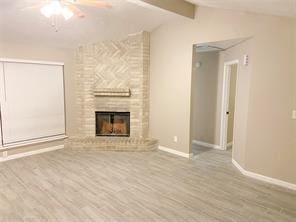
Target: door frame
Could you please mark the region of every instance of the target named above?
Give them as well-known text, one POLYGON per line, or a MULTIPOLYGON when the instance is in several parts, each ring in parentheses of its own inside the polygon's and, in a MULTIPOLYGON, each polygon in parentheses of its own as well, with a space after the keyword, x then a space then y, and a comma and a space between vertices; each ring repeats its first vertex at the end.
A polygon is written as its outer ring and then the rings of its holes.
MULTIPOLYGON (((223 82, 222 93, 221 115, 220 140, 220 147, 223 151, 227 149, 227 139, 228 121, 228 115, 227 113, 229 105, 229 101, 230 81, 230 74, 231 69, 230 67, 235 64, 239 65, 239 60, 237 59, 238 60, 233 60, 224 62, 223 82)), ((238 77, 238 67, 237 69, 237 79, 238 77)), ((237 91, 237 82, 236 84, 236 93, 237 91)))

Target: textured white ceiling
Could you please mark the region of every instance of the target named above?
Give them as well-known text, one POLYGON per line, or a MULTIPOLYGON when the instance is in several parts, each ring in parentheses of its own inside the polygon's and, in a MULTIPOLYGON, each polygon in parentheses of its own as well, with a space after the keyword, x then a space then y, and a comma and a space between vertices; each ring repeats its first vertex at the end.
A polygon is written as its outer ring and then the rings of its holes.
POLYGON ((248 12, 252 12, 272 15, 287 16, 292 17, 296 17, 296 0, 185 0, 201 6, 205 6, 218 8, 238 10, 248 12))
POLYGON ((143 30, 150 31, 169 20, 178 17, 175 14, 150 6, 135 4, 127 0, 107 0, 113 5, 113 9, 99 9, 87 7, 80 7, 87 16, 82 19, 73 17, 69 21, 65 21, 61 18, 58 25, 60 31, 56 32, 51 26, 51 22, 40 13, 40 8, 25 10, 21 10, 22 8, 42 2, 39 0, 0 0, 0 41, 5 42, 14 42, 22 44, 38 44, 58 47, 73 48, 80 44, 91 43, 96 42, 101 40, 120 39, 125 37, 129 34, 138 32, 143 30))

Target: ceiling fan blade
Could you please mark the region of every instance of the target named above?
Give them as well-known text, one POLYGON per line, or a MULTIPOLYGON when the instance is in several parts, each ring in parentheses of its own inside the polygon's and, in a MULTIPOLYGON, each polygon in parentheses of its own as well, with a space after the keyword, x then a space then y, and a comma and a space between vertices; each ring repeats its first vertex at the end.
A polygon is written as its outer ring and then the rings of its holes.
POLYGON ((81 10, 77 7, 73 5, 69 4, 65 5, 78 17, 80 18, 84 18, 85 16, 81 10))
POLYGON ((75 1, 71 1, 75 4, 87 6, 93 7, 104 8, 110 8, 112 7, 110 3, 104 1, 96 0, 73 0, 75 1))

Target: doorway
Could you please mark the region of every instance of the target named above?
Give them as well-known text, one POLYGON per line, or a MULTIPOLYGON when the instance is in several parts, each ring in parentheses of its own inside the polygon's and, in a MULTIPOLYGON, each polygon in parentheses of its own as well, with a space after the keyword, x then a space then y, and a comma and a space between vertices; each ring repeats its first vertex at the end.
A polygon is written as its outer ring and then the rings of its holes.
POLYGON ((235 116, 235 112, 240 113, 243 109, 236 107, 235 102, 240 96, 237 92, 237 85, 241 86, 241 76, 237 73, 246 70, 239 63, 243 58, 247 39, 235 39, 217 42, 201 43, 193 46, 192 74, 191 101, 190 140, 192 143, 191 149, 194 156, 204 155, 212 149, 221 150, 226 150, 231 148, 235 142, 238 132, 236 126, 242 122, 238 120, 240 115, 235 116))
POLYGON ((232 147, 234 143, 234 135, 233 135, 235 124, 234 126, 235 110, 235 103, 237 91, 238 66, 239 61, 237 60, 232 60, 234 61, 225 62, 224 64, 223 87, 222 99, 221 120, 221 136, 220 141, 221 149, 225 150, 232 147))
MULTIPOLYGON (((216 42, 200 43, 193 46, 191 98, 190 132, 191 150, 194 156, 207 155, 208 152, 217 152, 224 151, 233 147, 232 151, 239 150, 237 147, 241 144, 241 140, 244 128, 244 116, 247 111, 245 103, 247 94, 245 93, 249 86, 243 82, 249 78, 246 74, 249 72, 248 65, 248 61, 246 56, 250 47, 250 42, 248 37, 242 39, 235 39, 216 42)), ((230 150, 224 153, 231 154, 230 150)))

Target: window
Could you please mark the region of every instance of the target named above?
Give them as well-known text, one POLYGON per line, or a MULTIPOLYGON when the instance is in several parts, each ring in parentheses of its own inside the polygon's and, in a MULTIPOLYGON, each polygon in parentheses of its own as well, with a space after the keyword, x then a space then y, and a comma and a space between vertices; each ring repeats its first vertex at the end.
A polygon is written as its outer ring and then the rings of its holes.
POLYGON ((4 146, 22 142, 30 141, 62 135, 65 135, 64 85, 63 72, 63 64, 46 63, 44 64, 41 63, 0 60, 0 84, 1 92, 0 96, 1 108, 2 140, 4 146))

